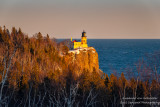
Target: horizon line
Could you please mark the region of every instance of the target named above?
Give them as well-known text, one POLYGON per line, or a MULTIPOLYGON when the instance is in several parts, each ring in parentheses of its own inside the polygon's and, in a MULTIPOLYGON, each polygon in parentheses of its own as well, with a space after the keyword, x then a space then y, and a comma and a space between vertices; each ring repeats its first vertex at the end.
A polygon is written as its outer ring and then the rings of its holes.
MULTIPOLYGON (((86 38, 89 39, 120 39, 118 40, 123 39, 147 39, 145 40, 150 39, 160 39, 160 38, 86 38)), ((72 39, 70 38, 57 38, 53 37, 53 38, 58 39, 72 39)), ((80 38, 71 38, 74 39, 82 39, 80 38)), ((52 39, 51 37, 50 39, 52 39)))

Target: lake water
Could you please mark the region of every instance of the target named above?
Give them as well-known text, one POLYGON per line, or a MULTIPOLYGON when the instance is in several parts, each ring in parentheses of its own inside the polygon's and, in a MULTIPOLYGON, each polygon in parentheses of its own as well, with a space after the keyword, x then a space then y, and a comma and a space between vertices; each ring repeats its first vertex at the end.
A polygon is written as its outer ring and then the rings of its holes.
MULTIPOLYGON (((136 65, 140 60, 145 59, 146 55, 152 55, 156 52, 160 52, 160 39, 88 39, 88 45, 94 47, 98 53, 99 57, 99 66, 101 70, 109 75, 114 72, 115 74, 115 72, 119 74, 122 72, 126 73, 125 72, 126 70, 124 69, 129 68, 135 69, 136 65)), ((65 40, 63 39, 58 39, 59 42, 65 40)))
POLYGON ((139 40, 133 39, 89 39, 88 41, 88 45, 91 46, 92 46, 97 50, 99 57, 99 65, 101 70, 109 75, 114 72, 120 73, 125 71, 126 68, 131 67, 129 68, 134 68, 136 65, 137 62, 143 58, 144 59, 147 54, 151 55, 156 52, 160 51, 160 40, 158 39, 150 39, 146 40, 138 39, 139 40))

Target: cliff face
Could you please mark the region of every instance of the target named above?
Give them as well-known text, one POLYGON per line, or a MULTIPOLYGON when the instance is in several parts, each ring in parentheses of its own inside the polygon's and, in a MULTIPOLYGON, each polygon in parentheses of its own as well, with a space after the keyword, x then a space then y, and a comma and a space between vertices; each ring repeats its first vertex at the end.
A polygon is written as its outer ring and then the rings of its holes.
POLYGON ((91 72, 95 71, 99 73, 103 73, 102 72, 99 68, 98 54, 94 48, 92 47, 88 47, 90 48, 79 49, 77 50, 69 51, 70 61, 68 62, 71 62, 75 64, 76 70, 77 68, 80 72, 81 71, 85 70, 91 72))

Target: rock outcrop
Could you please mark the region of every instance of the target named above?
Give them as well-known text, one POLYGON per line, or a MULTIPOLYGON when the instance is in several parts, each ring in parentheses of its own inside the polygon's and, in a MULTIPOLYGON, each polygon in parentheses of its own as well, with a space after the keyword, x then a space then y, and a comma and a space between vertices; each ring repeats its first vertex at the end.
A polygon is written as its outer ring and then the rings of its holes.
POLYGON ((95 71, 101 74, 102 72, 99 68, 98 54, 94 48, 92 47, 87 47, 89 48, 85 48, 74 50, 70 50, 69 53, 70 59, 69 63, 71 63, 71 62, 75 64, 76 68, 80 71, 86 70, 87 71, 91 72, 95 71))

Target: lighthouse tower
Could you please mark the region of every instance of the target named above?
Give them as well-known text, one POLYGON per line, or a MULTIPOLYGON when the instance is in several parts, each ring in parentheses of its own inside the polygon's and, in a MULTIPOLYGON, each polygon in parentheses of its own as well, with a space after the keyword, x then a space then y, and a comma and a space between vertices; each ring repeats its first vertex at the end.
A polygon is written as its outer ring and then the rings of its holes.
POLYGON ((81 44, 83 48, 84 48, 88 47, 87 42, 87 38, 86 33, 83 29, 81 40, 81 44))

